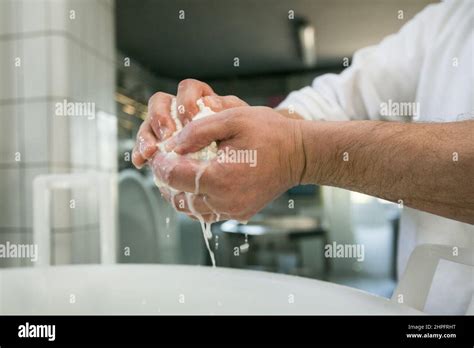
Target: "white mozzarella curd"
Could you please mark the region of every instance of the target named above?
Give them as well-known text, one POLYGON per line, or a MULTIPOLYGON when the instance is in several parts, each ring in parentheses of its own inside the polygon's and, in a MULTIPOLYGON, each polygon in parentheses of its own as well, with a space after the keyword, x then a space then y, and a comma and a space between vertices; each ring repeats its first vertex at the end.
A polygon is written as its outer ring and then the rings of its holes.
MULTIPOLYGON (((212 142, 210 145, 194 153, 183 155, 189 158, 199 161, 201 164, 195 176, 195 193, 185 192, 186 202, 193 215, 199 220, 207 249, 209 253, 213 268, 216 264, 214 254, 210 248, 209 243, 209 239, 212 239, 211 227, 212 223, 205 222, 201 214, 196 211, 193 204, 195 196, 199 194, 199 182, 201 177, 209 164, 209 162, 217 156, 217 146, 216 142, 212 142)), ((176 125, 176 131, 172 134, 174 136, 183 130, 183 126, 178 117, 178 110, 175 97, 173 99, 171 109, 171 115, 176 125)), ((214 114, 214 111, 207 107, 200 98, 196 103, 199 108, 199 112, 194 116, 193 120, 197 120, 214 114)), ((155 176, 155 182, 158 187, 168 189, 170 193, 171 202, 175 210, 177 210, 174 199, 179 192, 155 176)), ((158 143, 157 146, 161 152, 166 153, 166 156, 170 158, 180 156, 173 151, 167 152, 163 143, 158 143)), ((218 221, 220 216, 209 204, 204 196, 205 202, 216 215, 216 220, 218 221)))

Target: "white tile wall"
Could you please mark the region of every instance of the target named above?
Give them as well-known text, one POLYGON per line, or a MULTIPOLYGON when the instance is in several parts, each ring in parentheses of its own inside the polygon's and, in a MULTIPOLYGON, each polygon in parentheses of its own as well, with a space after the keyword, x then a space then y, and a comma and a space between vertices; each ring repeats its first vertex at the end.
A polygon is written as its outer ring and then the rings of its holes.
MULTIPOLYGON (((21 232, 21 239, 23 244, 33 244, 33 235, 31 230, 24 230, 24 228, 21 232)), ((22 267, 23 266, 34 266, 34 262, 31 261, 31 259, 23 259, 22 267)))
POLYGON ((89 253, 88 249, 90 248, 91 241, 88 240, 88 234, 86 233, 86 229, 82 228, 83 229, 75 229, 72 234, 72 263, 79 264, 90 263, 89 253))
POLYGON ((18 31, 18 24, 16 20, 16 14, 18 10, 19 2, 14 0, 2 0, 0 3, 0 35, 6 35, 14 33, 18 31))
POLYGON ((48 3, 44 0, 15 0, 21 6, 23 17, 21 23, 21 32, 33 32, 44 31, 46 28, 46 15, 47 9, 46 4, 48 3))
MULTIPOLYGON (((99 23, 102 17, 107 11, 105 7, 95 0, 49 0, 50 12, 49 28, 52 30, 63 32, 84 44, 98 50, 104 51, 104 48, 99 46, 99 23), (75 11, 75 17, 73 20, 71 11, 75 11)), ((110 33, 113 33, 113 26, 110 31, 103 35, 110 37, 110 33)), ((113 51, 108 53, 110 57, 113 57, 113 51)), ((113 14, 112 10, 108 11, 113 14)))
POLYGON ((21 185, 23 186, 23 199, 24 205, 22 208, 24 211, 24 219, 21 223, 21 227, 31 229, 33 226, 33 182, 34 178, 40 175, 48 174, 49 172, 48 168, 45 166, 41 167, 37 167, 21 169, 23 173, 21 185))
POLYGON ((97 104, 100 100, 98 96, 98 83, 100 78, 98 66, 98 60, 100 59, 93 54, 87 52, 84 57, 86 65, 85 76, 86 76, 85 83, 85 92, 84 101, 93 102, 97 104))
POLYGON ((19 88, 21 87, 22 77, 22 67, 16 67, 15 64, 17 57, 21 58, 20 49, 21 41, 10 39, 0 40, 0 75, 2 80, 0 84, 0 100, 17 98, 19 94, 19 88))
POLYGON ((70 68, 72 71, 72 78, 70 81, 72 94, 70 96, 76 101, 83 101, 85 100, 87 84, 86 75, 87 77, 86 62, 86 56, 88 53, 82 47, 75 43, 71 45, 71 50, 72 56, 70 62, 70 68))
POLYGON ((69 32, 68 31, 70 25, 69 14, 69 0, 48 0, 49 12, 47 15, 48 19, 48 29, 55 31, 69 32))
POLYGON ((108 63, 105 68, 106 74, 103 76, 105 81, 104 88, 105 93, 104 98, 103 109, 108 113, 115 115, 116 111, 115 93, 116 79, 116 70, 114 65, 108 63))
POLYGON ((71 46, 75 44, 64 35, 52 35, 47 38, 50 42, 51 52, 48 56, 50 60, 50 66, 49 73, 51 74, 50 85, 51 90, 49 91, 52 96, 63 97, 70 95, 72 91, 72 86, 74 82, 72 79, 72 74, 73 72, 71 68, 72 50, 71 46))
POLYGON ((114 13, 107 10, 108 9, 100 5, 100 10, 98 11, 98 15, 95 19, 96 22, 95 27, 98 28, 98 34, 96 40, 96 45, 101 51, 105 53, 106 58, 113 58, 113 56, 110 56, 110 52, 113 52, 113 48, 115 44, 114 40, 109 37, 108 33, 114 30, 113 25, 113 19, 114 13))
POLYGON ((22 40, 22 62, 24 77, 23 97, 25 98, 44 97, 48 95, 48 85, 49 77, 48 79, 47 50, 48 48, 47 43, 48 41, 46 37, 34 37, 32 38, 26 38, 22 40))
MULTIPOLYGON (((32 206, 32 184, 35 177, 42 174, 80 172, 93 169, 111 172, 116 171, 116 148, 117 134, 114 97, 115 87, 113 1, 81 0, 0 0, 0 116, 0 242, 10 237, 24 243, 32 240, 33 219, 32 206), (75 102, 96 102, 96 112, 103 110, 110 114, 101 121, 96 117, 93 121, 81 116, 60 116, 55 114, 55 105, 64 100, 75 102), (16 150, 23 152, 21 163, 13 162, 16 150), (14 66, 16 56, 22 59, 20 69, 14 66), (69 18, 71 8, 76 11, 76 19, 69 18)), ((95 192, 54 191, 52 202, 52 234, 54 241, 54 259, 57 264, 75 262, 99 262, 98 196, 95 192), (76 199, 76 209, 70 209, 70 198, 76 199)), ((4 262, 0 259, 0 266, 27 265, 27 262, 4 262)))
POLYGON ((0 227, 4 228, 7 227, 13 227, 17 228, 21 227, 21 209, 25 209, 19 204, 21 203, 19 191, 21 182, 21 169, 17 168, 13 168, 9 169, 0 169, 0 227))
POLYGON ((99 198, 94 190, 90 189, 76 189, 71 191, 71 197, 76 200, 76 208, 72 212, 72 226, 85 228, 83 227, 97 225, 99 224, 99 207, 98 200, 99 198))
POLYGON ((100 37, 102 36, 100 24, 103 13, 101 6, 97 4, 96 11, 88 12, 87 15, 83 19, 85 23, 84 28, 86 29, 82 38, 85 43, 94 50, 99 51, 103 51, 103 46, 100 46, 100 37))
POLYGON ((115 1, 113 0, 98 0, 102 2, 107 6, 113 9, 115 5, 115 1))
POLYGON ((100 263, 99 238, 99 232, 98 227, 89 227, 91 228, 78 229, 73 232, 73 258, 72 263, 76 264, 93 263, 100 263))
MULTIPOLYGON (((24 232, 11 230, 12 231, 0 231, 0 244, 4 244, 4 245, 8 242, 14 244, 19 244, 24 243, 24 232)), ((25 263, 25 260, 18 258, 0 258, 0 267, 16 267, 20 266, 25 263)))
POLYGON ((92 37, 97 37, 99 23, 101 17, 107 13, 113 14, 112 9, 107 10, 107 6, 102 5, 96 0, 2 0, 0 3, 0 35, 5 34, 13 35, 25 33, 41 32, 47 30, 51 30, 65 32, 72 35, 77 39, 85 41, 92 37), (75 19, 71 18, 71 10, 75 10, 75 19), (18 20, 17 13, 21 13, 22 17, 18 20))
POLYGON ((98 94, 101 101, 101 108, 108 113, 114 114, 115 112, 114 88, 115 84, 115 66, 109 62, 102 60, 100 60, 98 65, 100 69, 99 74, 100 78, 99 83, 99 89, 98 94))
POLYGON ((117 160, 116 156, 117 152, 117 142, 113 140, 117 137, 117 121, 114 116, 101 111, 97 114, 97 129, 100 136, 96 136, 97 142, 96 149, 99 155, 98 164, 100 168, 106 171, 112 171, 116 170, 116 164, 117 160), (110 156, 110 154, 115 154, 114 156, 110 156))
POLYGON ((69 117, 70 131, 70 163, 74 166, 80 167, 85 166, 87 162, 88 153, 87 149, 91 146, 88 144, 87 133, 87 129, 88 125, 91 121, 84 117, 76 116, 78 117, 69 117))
POLYGON ((50 207, 51 211, 50 222, 52 229, 67 229, 71 227, 71 223, 73 211, 77 203, 78 202, 73 202, 74 205, 71 205, 71 201, 73 198, 71 195, 71 189, 55 189, 51 191, 51 198, 50 207))
POLYGON ((49 102, 47 115, 50 121, 50 127, 49 150, 51 163, 56 165, 69 164, 71 160, 70 147, 71 147, 70 134, 70 126, 71 118, 57 115, 55 113, 55 109, 56 103, 62 103, 64 99, 56 99, 52 102, 49 102))
POLYGON ((49 159, 48 137, 49 133, 49 120, 48 107, 49 103, 45 101, 39 102, 27 102, 18 106, 22 109, 21 118, 22 116, 22 122, 21 122, 23 129, 21 134, 23 142, 24 153, 22 155, 22 160, 29 163, 46 163, 49 159))
POLYGON ((98 144, 98 139, 102 137, 98 129, 99 123, 98 124, 97 113, 95 118, 91 120, 87 120, 85 123, 86 127, 86 133, 85 137, 86 141, 86 146, 82 148, 85 152, 85 164, 90 167, 95 168, 99 168, 100 160, 100 154, 98 144))
POLYGON ((54 248, 53 253, 52 262, 57 265, 64 264, 68 264, 72 263, 73 257, 72 258, 73 250, 72 243, 73 239, 71 230, 66 232, 54 233, 52 237, 52 243, 54 248))
POLYGON ((88 24, 87 20, 90 16, 94 16, 96 12, 96 6, 89 0, 68 0, 68 29, 75 38, 84 42, 87 37, 85 35, 88 29, 88 24), (72 19, 70 11, 75 11, 75 17, 76 18, 72 19))
POLYGON ((100 262, 99 233, 99 228, 98 227, 94 228, 91 228, 86 230, 86 240, 88 241, 87 245, 87 249, 83 251, 79 250, 78 249, 78 253, 84 252, 83 253, 89 261, 89 262, 93 262, 98 263, 100 262))
POLYGON ((5 163, 18 164, 18 162, 15 162, 15 153, 21 151, 20 143, 19 114, 19 109, 16 104, 0 104, 0 124, 3 129, 9 129, 9 132, 2 132, 0 139, 0 163, 5 163))
MULTIPOLYGON (((104 49, 104 53, 110 60, 114 61, 116 57, 115 56, 116 39, 115 35, 111 37, 113 38, 105 38, 104 42, 104 46, 102 46, 104 49)), ((113 8, 112 11, 106 10, 104 16, 105 28, 103 32, 104 33, 110 32, 114 32, 115 30, 115 11, 113 8)))

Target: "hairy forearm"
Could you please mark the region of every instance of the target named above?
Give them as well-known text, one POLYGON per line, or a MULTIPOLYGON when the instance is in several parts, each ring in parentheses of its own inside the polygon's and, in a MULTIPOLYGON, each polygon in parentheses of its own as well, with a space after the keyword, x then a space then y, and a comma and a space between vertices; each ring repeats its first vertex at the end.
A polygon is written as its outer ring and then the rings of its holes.
POLYGON ((301 121, 300 125, 305 162, 302 166, 302 183, 312 183, 339 187, 372 195, 421 210, 465 222, 474 223, 474 121, 432 124, 416 124, 370 121, 327 122, 301 121))

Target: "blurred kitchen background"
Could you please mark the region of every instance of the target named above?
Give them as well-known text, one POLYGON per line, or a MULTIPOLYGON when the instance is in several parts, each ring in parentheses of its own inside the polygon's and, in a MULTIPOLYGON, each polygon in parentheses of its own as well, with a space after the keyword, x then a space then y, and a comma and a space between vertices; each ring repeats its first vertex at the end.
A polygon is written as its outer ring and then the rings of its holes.
MULTIPOLYGON (((338 72, 348 65, 354 50, 378 42, 385 36, 396 31, 432 0, 198 0, 0 0, 0 243, 28 244, 33 242, 33 234, 45 220, 51 231, 51 263, 56 264, 100 263, 100 231, 104 226, 115 231, 117 263, 137 263, 210 264, 199 224, 174 211, 161 197, 148 168, 137 171, 129 161, 137 130, 147 114, 147 100, 156 90, 175 94, 178 81, 190 77, 207 81, 219 95, 234 94, 254 105, 275 106, 291 91, 309 84, 315 76, 329 72, 338 72), (61 174, 82 174, 109 176, 113 183, 108 194, 99 193, 93 186, 55 185, 47 194, 39 191, 33 195, 33 179, 46 174, 53 182, 61 174), (57 115, 57 103, 95 103, 95 117, 57 115), (47 217, 34 218, 33 203, 35 198, 51 207, 47 217), (100 220, 100 201, 113 207, 109 221, 100 220)), ((269 206, 245 226, 230 222, 214 224, 211 245, 215 252, 218 266, 264 270, 327 280, 355 287, 388 297, 395 286, 395 259, 399 206, 364 195, 328 187, 305 186, 292 189, 269 206), (365 257, 361 263, 354 258, 324 258, 324 244, 339 243, 364 245, 365 257)), ((0 259, 0 267, 32 266, 28 259, 0 259)))

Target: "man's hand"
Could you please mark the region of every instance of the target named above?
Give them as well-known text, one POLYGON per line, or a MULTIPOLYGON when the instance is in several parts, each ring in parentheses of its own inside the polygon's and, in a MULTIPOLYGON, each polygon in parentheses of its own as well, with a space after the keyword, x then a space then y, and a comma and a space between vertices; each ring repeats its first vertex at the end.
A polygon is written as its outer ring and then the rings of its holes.
MULTIPOLYGON (((181 132, 167 143, 177 153, 182 155, 195 152, 208 145, 213 141, 217 141, 219 150, 218 157, 208 163, 199 181, 199 194, 192 196, 191 208, 184 192, 173 197, 165 193, 168 199, 174 199, 174 204, 181 211, 193 215, 193 210, 201 214, 206 221, 215 221, 217 213, 227 219, 247 220, 280 194, 300 182, 304 166, 304 152, 301 147, 302 143, 300 126, 301 122, 283 117, 272 109, 265 107, 239 107, 226 110, 200 120, 194 121, 186 125, 181 132), (252 155, 257 161, 248 163, 252 155), (240 159, 239 163, 234 163, 236 159, 240 159)), ((156 175, 177 191, 196 193, 196 176, 203 164, 184 157, 171 158, 158 153, 152 160, 151 165, 156 175)))
MULTIPOLYGON (((138 132, 136 143, 132 153, 132 162, 137 168, 141 168, 157 151, 156 144, 170 137, 176 130, 176 126, 170 114, 172 100, 175 96, 162 92, 158 92, 151 97, 148 104, 148 115, 146 120, 142 124, 138 132)), ((187 79, 179 82, 176 100, 177 98, 178 116, 183 125, 187 124, 194 116, 199 111, 196 102, 201 97, 205 104, 215 111, 219 111, 234 107, 247 106, 245 102, 234 96, 219 96, 215 94, 211 87, 203 82, 191 79, 187 79)))

